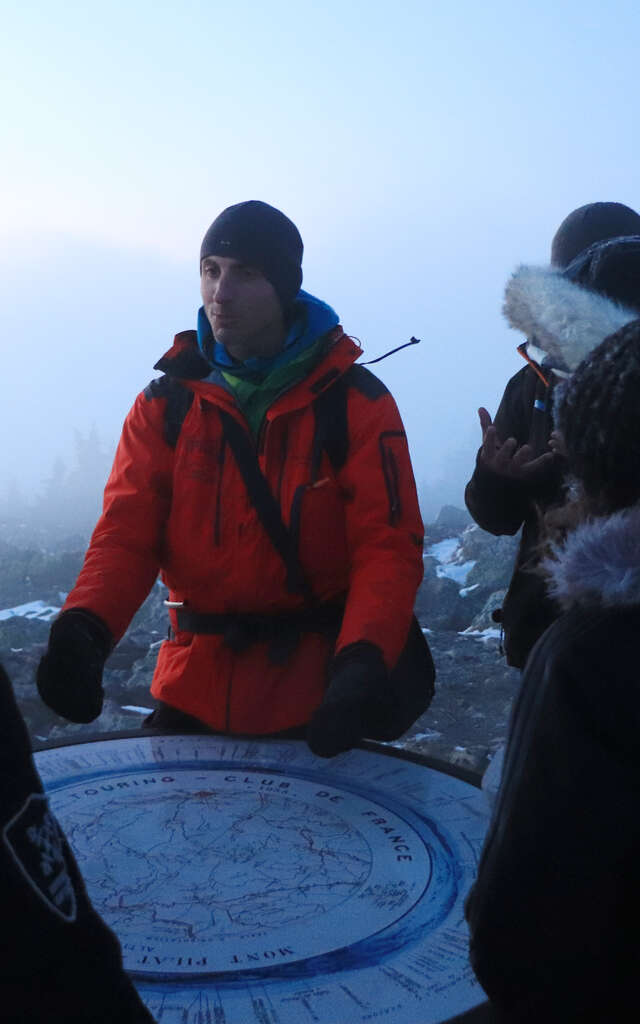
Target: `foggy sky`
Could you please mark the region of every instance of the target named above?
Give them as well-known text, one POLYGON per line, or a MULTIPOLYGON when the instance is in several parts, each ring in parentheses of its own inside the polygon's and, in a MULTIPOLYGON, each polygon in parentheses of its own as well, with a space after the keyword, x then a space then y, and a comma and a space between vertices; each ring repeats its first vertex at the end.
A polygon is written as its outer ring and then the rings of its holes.
POLYGON ((423 343, 372 368, 392 389, 404 418, 422 498, 450 475, 463 483, 472 470, 479 434, 475 409, 482 403, 494 411, 508 377, 523 365, 514 350, 521 338, 505 326, 500 313, 504 283, 518 262, 547 262, 551 235, 567 212, 585 202, 607 199, 639 207, 635 69, 640 17, 634 3, 616 3, 608 23, 601 4, 541 2, 522 12, 506 2, 456 5, 455 12, 424 1, 394 5, 330 1, 321 7, 284 1, 223 9, 191 0, 171 12, 143 2, 131 9, 118 0, 110 6, 72 3, 54 10, 44 1, 10 13, 5 20, 2 58, 4 121, 0 167, 0 339, 2 358, 0 494, 14 478, 28 494, 38 489, 57 455, 70 459, 74 427, 86 433, 94 423, 107 446, 114 445, 126 412, 177 331, 193 327, 199 302, 197 257, 201 236, 217 212, 230 203, 257 197, 280 207, 297 222, 305 242, 304 287, 335 307, 347 332, 358 337, 370 359, 416 335, 423 343))

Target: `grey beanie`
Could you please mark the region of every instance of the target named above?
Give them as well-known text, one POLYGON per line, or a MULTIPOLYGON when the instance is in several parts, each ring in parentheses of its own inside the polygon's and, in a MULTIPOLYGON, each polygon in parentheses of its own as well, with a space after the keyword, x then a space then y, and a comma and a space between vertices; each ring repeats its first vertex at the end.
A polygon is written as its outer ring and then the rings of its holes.
POLYGON ((579 254, 563 271, 563 276, 587 289, 604 295, 623 306, 636 311, 640 316, 640 234, 613 238, 595 243, 579 254))

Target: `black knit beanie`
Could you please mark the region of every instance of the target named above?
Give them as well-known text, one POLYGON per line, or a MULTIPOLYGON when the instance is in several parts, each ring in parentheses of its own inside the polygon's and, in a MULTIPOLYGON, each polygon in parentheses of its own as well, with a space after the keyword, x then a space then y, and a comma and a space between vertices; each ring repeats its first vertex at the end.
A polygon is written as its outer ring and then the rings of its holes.
POLYGON ((610 510, 627 507, 640 499, 640 320, 634 320, 599 344, 560 388, 555 410, 555 421, 565 440, 570 472, 580 480, 587 495, 592 498, 602 498, 610 510))
POLYGON ((604 295, 616 302, 640 313, 640 234, 613 238, 595 243, 575 257, 563 272, 563 276, 587 289, 604 295))
POLYGON ((597 202, 585 205, 575 210, 566 217, 556 232, 552 242, 551 253, 551 264, 564 269, 576 256, 595 242, 617 237, 631 235, 640 235, 640 215, 626 205, 616 202, 597 202))
POLYGON ((303 252, 303 243, 299 232, 294 223, 279 210, 263 202, 252 200, 228 207, 215 219, 205 234, 200 250, 200 263, 208 256, 229 257, 258 268, 273 286, 280 300, 284 313, 288 312, 300 288, 302 277, 301 265, 303 252))

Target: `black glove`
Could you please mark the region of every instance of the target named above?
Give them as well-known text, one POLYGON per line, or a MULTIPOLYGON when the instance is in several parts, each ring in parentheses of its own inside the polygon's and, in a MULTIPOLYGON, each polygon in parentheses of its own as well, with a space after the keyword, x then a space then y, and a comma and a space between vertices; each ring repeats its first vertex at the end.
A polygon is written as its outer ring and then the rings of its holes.
POLYGON ((109 630, 99 617, 84 609, 70 609, 59 616, 53 623, 50 633, 48 650, 39 663, 37 674, 37 687, 42 700, 54 711, 72 722, 85 723, 93 721, 102 711, 104 692, 102 686, 102 678, 104 663, 113 646, 113 639, 109 630))
POLYGON ((332 757, 357 745, 364 735, 367 706, 379 697, 388 679, 388 675, 380 650, 370 642, 362 641, 345 647, 333 661, 330 670, 330 681, 322 703, 311 718, 307 731, 307 742, 312 752, 321 757, 332 757))

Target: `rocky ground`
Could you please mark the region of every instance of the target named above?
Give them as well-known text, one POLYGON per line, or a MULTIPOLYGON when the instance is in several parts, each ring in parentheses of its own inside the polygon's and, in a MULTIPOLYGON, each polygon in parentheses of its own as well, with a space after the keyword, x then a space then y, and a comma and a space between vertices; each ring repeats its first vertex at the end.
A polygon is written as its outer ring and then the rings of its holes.
POLYGON ((429 709, 397 744, 406 749, 442 759, 458 767, 481 773, 485 770, 494 753, 505 741, 511 706, 519 683, 520 673, 508 667, 499 653, 497 637, 481 639, 449 632, 435 632, 428 635, 437 671, 436 693, 429 709))
MULTIPOLYGON (((396 745, 443 759, 459 767, 481 772, 505 738, 511 704, 519 682, 519 673, 507 667, 499 649, 499 634, 491 618, 491 610, 500 604, 510 574, 515 544, 514 538, 494 538, 472 525, 465 511, 446 507, 427 531, 425 550, 425 577, 416 600, 416 614, 427 635, 437 668, 436 694, 429 709, 396 745)), ((109 660, 105 674, 106 705, 98 722, 88 726, 71 725, 52 713, 41 703, 34 686, 35 670, 46 643, 50 619, 72 583, 80 556, 46 557, 39 551, 31 560, 28 585, 20 586, 21 564, 15 572, 15 558, 3 575, 5 586, 4 611, 0 611, 0 657, 10 675, 36 747, 107 732, 137 729, 145 713, 139 709, 154 706, 148 690, 158 648, 166 629, 163 588, 157 585, 109 660), (13 597, 14 607, 33 599, 37 593, 42 604, 20 614, 8 614, 7 601, 13 597), (13 571, 16 586, 10 586, 13 571)), ((9 555, 1 551, 3 569, 9 555)))

